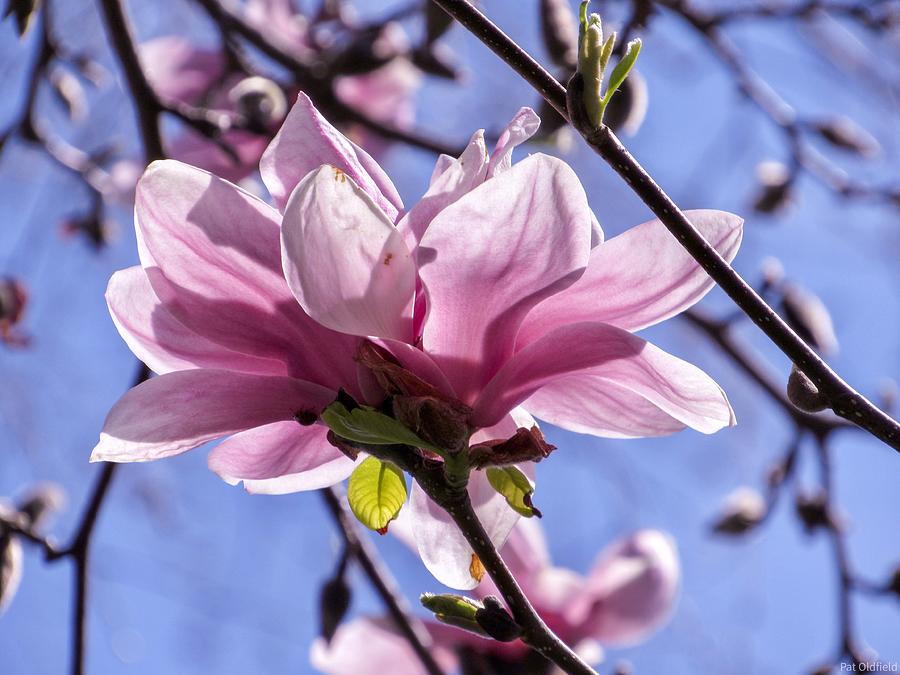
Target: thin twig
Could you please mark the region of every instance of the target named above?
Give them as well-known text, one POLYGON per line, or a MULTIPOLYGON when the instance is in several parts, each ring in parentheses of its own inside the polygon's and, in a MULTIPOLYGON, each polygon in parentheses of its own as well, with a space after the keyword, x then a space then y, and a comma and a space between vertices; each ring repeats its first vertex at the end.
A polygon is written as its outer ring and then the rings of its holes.
MULTIPOLYGON (((841 379, 777 314, 704 238, 677 206, 628 151, 607 127, 578 130, 593 149, 615 170, 712 278, 788 358, 814 382, 835 413, 865 429, 900 453, 900 425, 841 379)), ((490 48, 540 93, 565 119, 569 120, 565 88, 537 62, 467 0, 433 0, 490 48)))
POLYGON ((360 535, 354 519, 348 512, 337 489, 332 487, 321 490, 324 502, 339 528, 350 553, 357 561, 386 607, 396 626, 413 649, 423 666, 430 675, 443 675, 443 671, 429 650, 432 640, 425 627, 411 612, 389 571, 381 564, 377 553, 368 541, 360 535))

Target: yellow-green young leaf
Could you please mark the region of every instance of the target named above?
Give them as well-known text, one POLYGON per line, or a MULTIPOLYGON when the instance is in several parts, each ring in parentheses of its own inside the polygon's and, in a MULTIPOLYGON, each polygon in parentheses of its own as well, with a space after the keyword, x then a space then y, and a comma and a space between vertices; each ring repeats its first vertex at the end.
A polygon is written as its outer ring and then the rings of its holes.
POLYGON ((370 407, 362 406, 349 411, 342 403, 335 401, 322 412, 321 419, 336 435, 351 441, 373 445, 403 444, 440 452, 440 450, 420 438, 398 421, 370 407))
POLYGON ((510 507, 524 517, 541 516, 540 511, 533 506, 530 498, 534 491, 533 487, 527 476, 519 469, 512 465, 500 467, 490 467, 486 469, 487 478, 492 487, 505 498, 510 507))
POLYGON ((390 521, 397 517, 407 497, 407 490, 404 475, 401 470, 390 462, 383 462, 377 458, 369 456, 351 474, 348 484, 348 500, 352 511, 359 521, 370 529, 385 533, 390 521))

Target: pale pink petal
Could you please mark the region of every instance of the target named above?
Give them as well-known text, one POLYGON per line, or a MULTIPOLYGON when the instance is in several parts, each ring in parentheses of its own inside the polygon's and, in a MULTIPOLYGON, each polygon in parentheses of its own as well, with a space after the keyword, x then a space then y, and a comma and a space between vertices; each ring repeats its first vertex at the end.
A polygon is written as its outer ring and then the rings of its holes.
POLYGON ((412 310, 416 273, 412 259, 400 233, 366 194, 342 171, 332 166, 323 166, 303 179, 292 195, 286 207, 282 227, 282 263, 285 277, 298 302, 309 315, 323 326, 345 333, 362 336, 368 335, 407 341, 412 339, 412 310))
POLYGON ((164 99, 189 103, 194 103, 222 78, 225 67, 225 59, 223 51, 197 47, 185 38, 174 36, 166 36, 151 40, 139 46, 139 57, 145 73, 155 92, 164 99))
POLYGON ((356 464, 326 440, 327 428, 318 424, 303 426, 292 420, 269 424, 236 434, 223 441, 212 450, 208 458, 209 468, 231 485, 243 481, 248 492, 257 493, 278 494, 323 488, 336 484, 347 478, 356 464))
MULTIPOLYGON (((733 413, 721 388, 700 369, 669 354, 624 330, 603 323, 580 323, 557 328, 518 352, 489 383, 476 404, 472 422, 477 425, 489 424, 548 384, 565 377, 571 384, 581 377, 605 379, 639 396, 683 424, 707 434, 734 423, 733 413)), ((594 399, 592 395, 589 399, 574 399, 575 406, 568 411, 553 410, 556 423, 583 425, 590 423, 594 399)), ((599 385, 591 381, 583 388, 584 392, 595 392, 599 385)), ((597 406, 607 405, 602 399, 597 401, 597 406)), ((528 411, 541 416, 533 406, 528 411)), ((603 419, 604 411, 599 410, 598 417, 603 419)), ((609 430, 600 428, 597 434, 609 430)))
POLYGON ((499 137, 491 158, 488 170, 488 177, 496 176, 508 170, 512 165, 512 152, 514 148, 531 138, 537 131, 540 125, 540 118, 531 108, 523 107, 516 114, 499 137))
MULTIPOLYGON (((601 321, 631 331, 635 331, 680 313, 701 299, 715 283, 657 219, 633 228, 607 241, 593 250, 587 270, 575 284, 537 306, 524 320, 518 342, 519 346, 525 345, 557 326, 584 321, 601 321)), ((708 210, 686 211, 688 217, 710 243, 729 261, 734 258, 741 241, 743 219, 727 212, 708 210)))
POLYGON ((639 394, 635 393, 609 378, 585 373, 580 373, 567 377, 563 377, 545 385, 524 402, 523 406, 545 421, 573 432, 612 438, 636 438, 666 435, 685 429, 685 424, 668 414, 639 394))
POLYGON ((398 223, 398 229, 403 233, 409 246, 414 247, 420 240, 431 222, 441 211, 484 182, 489 160, 484 138, 484 133, 481 129, 473 135, 466 148, 458 159, 443 160, 445 165, 438 174, 439 167, 443 162, 439 159, 429 188, 423 196, 398 223))
POLYGON ((356 369, 353 360, 359 340, 325 329, 302 311, 284 280, 280 255, 280 216, 276 210, 233 185, 199 169, 170 160, 152 163, 139 183, 136 196, 136 217, 140 257, 155 294, 177 321, 202 336, 233 351, 287 363, 290 374, 335 389, 355 382, 356 369))
POLYGON ((258 374, 287 375, 287 368, 283 362, 232 351, 201 336, 183 325, 164 307, 155 294, 143 268, 136 266, 113 273, 107 289, 106 298, 112 319, 121 336, 133 353, 153 371, 162 374, 172 371, 199 368, 225 369, 258 374))
POLYGON ((503 558, 516 578, 520 580, 529 578, 540 570, 550 566, 550 557, 543 531, 538 519, 532 518, 521 518, 511 532, 501 552, 503 558))
MULTIPOLYGON (((421 675, 426 671, 407 640, 386 620, 361 617, 340 625, 330 643, 321 638, 316 639, 311 648, 310 660, 313 667, 328 675, 421 675)), ((457 666, 457 660, 452 650, 442 646, 435 646, 431 651, 439 665, 446 672, 454 672, 457 666)))
MULTIPOLYGON (((447 376, 461 400, 471 402, 512 353, 521 320, 535 304, 572 284, 583 271, 590 254, 591 214, 583 188, 574 172, 562 161, 543 155, 533 155, 499 176, 482 184, 442 211, 429 226, 422 239, 419 251, 420 276, 427 294, 428 313, 423 332, 423 345, 447 376)), ((490 423, 501 419, 500 413, 490 423)))
MULTIPOLYGON (((418 485, 414 483, 409 506, 411 525, 419 553, 426 567, 439 582, 452 588, 465 590, 475 588, 480 583, 470 572, 474 553, 470 545, 447 513, 433 502, 418 485)), ((468 489, 475 512, 496 547, 501 547, 509 533, 520 517, 490 485, 483 471, 475 471, 470 475, 468 489)))
POLYGON ((149 380, 128 391, 115 405, 107 416, 98 444, 91 455, 91 461, 111 461, 122 462, 155 460, 184 452, 212 440, 277 421, 290 420, 299 412, 317 414, 335 398, 335 392, 312 383, 285 377, 254 375, 221 370, 196 369, 173 372, 149 380))
POLYGON ((661 531, 648 529, 639 531, 613 544, 601 553, 578 599, 571 605, 567 617, 582 637, 592 637, 607 645, 618 646, 633 644, 645 638, 659 627, 670 615, 678 594, 680 570, 676 546, 671 537, 661 531))
POLYGON ((449 168, 457 161, 457 158, 446 154, 440 154, 437 159, 429 182, 429 187, 433 186, 437 179, 449 168))
POLYGON ((317 111, 309 97, 301 92, 279 131, 261 158, 260 169, 264 183, 280 208, 284 207, 297 184, 309 173, 326 164, 335 166, 345 172, 377 205, 393 223, 402 205, 396 190, 390 180, 373 159, 352 143, 336 129, 317 111))

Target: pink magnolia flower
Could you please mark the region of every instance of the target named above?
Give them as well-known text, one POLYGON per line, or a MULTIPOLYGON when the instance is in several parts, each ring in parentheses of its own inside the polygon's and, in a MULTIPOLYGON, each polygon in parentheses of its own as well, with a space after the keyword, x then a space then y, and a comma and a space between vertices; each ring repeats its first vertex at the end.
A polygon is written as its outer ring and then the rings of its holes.
MULTIPOLYGON (((674 541, 667 534, 651 529, 640 530, 615 542, 602 551, 586 577, 568 569, 552 565, 541 528, 535 521, 522 519, 512 531, 502 551, 504 559, 537 611, 556 635, 591 661, 599 660, 600 646, 628 646, 644 640, 662 625, 671 613, 678 593, 680 570, 674 541)), ((362 617, 340 626, 329 645, 320 637, 311 648, 311 661, 314 667, 330 675, 363 675, 379 673, 378 664, 391 664, 390 672, 417 674, 422 672, 421 665, 411 648, 388 620, 362 617)), ((457 656, 463 648, 513 665, 529 654, 529 648, 520 641, 505 643, 495 641, 434 621, 426 621, 433 643, 433 653, 449 671, 459 666, 457 656)), ((488 579, 473 592, 477 598, 500 594, 488 579)))
MULTIPOLYGON (((348 476, 355 464, 327 442, 325 426, 297 424, 314 419, 342 388, 362 403, 379 403, 355 358, 364 339, 376 340, 405 367, 444 393, 472 407, 473 440, 505 438, 532 422, 529 412, 563 427, 600 436, 633 437, 667 434, 688 426, 708 434, 735 421, 722 389, 702 371, 630 333, 673 315, 702 298, 713 283, 655 220, 604 243, 578 178, 563 161, 539 153, 512 165, 511 150, 537 131, 538 117, 528 108, 517 114, 490 155, 479 130, 459 158, 440 157, 426 195, 407 212, 389 178, 372 158, 330 125, 302 93, 260 162, 261 175, 278 209, 207 172, 172 160, 152 163, 137 186, 135 214, 141 265, 114 274, 106 294, 113 320, 130 349, 160 376, 132 389, 111 409, 92 460, 147 461, 177 454, 230 435, 210 453, 209 466, 222 477, 253 492, 280 493, 328 486, 348 476)), ((474 588, 471 548, 446 515, 414 484, 409 508, 422 561, 442 583, 459 588, 474 588)), ((518 517, 477 470, 468 485, 477 512, 496 545, 502 544, 518 517)), ((737 252, 742 220, 725 212, 693 211, 688 216, 727 258, 737 252)))

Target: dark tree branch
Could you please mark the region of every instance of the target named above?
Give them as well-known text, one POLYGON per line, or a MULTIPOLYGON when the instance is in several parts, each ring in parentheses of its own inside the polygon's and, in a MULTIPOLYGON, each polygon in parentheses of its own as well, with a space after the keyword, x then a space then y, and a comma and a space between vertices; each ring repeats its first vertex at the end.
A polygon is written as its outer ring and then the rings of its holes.
MULTIPOLYGON (((865 429, 900 453, 900 425, 842 380, 778 315, 737 273, 705 239, 663 190, 631 155, 607 127, 596 129, 578 129, 590 146, 616 171, 704 269, 722 288, 736 304, 798 368, 812 380, 835 413, 865 429)), ((565 119, 569 120, 565 88, 538 63, 467 0, 433 0, 490 48, 536 89, 565 119)))
POLYGON ((160 127, 160 103, 141 67, 136 49, 132 31, 121 0, 99 0, 107 36, 122 67, 138 119, 138 123, 147 163, 165 157, 160 127))
POLYGON ((353 517, 344 506, 341 496, 336 488, 332 487, 321 490, 324 502, 339 528, 349 552, 356 560, 385 605, 396 626, 413 649, 421 663, 429 675, 443 675, 443 671, 437 663, 429 650, 432 640, 425 627, 411 612, 389 571, 381 564, 377 553, 368 541, 360 535, 359 529, 353 517))

